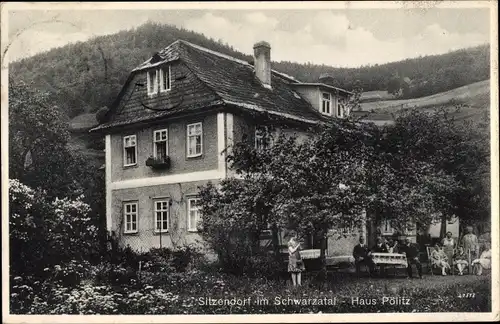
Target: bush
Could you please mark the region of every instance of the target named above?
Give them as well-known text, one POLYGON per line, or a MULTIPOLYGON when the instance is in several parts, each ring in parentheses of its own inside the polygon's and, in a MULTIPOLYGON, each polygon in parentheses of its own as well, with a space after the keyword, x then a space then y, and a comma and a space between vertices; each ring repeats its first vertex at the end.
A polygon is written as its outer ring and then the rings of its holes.
POLYGON ((168 248, 155 248, 141 255, 137 255, 137 260, 142 261, 144 266, 143 269, 153 272, 163 272, 168 271, 183 272, 203 262, 204 256, 197 247, 188 245, 177 248, 175 250, 168 248))
POLYGON ((98 230, 90 216, 91 211, 89 205, 83 202, 83 195, 74 200, 67 199, 67 198, 50 201, 44 191, 32 189, 16 180, 9 180, 9 199, 10 216, 9 220, 10 232, 10 252, 14 257, 10 259, 11 272, 17 275, 22 275, 26 273, 32 275, 43 275, 42 269, 74 261, 90 260, 99 256, 98 230))

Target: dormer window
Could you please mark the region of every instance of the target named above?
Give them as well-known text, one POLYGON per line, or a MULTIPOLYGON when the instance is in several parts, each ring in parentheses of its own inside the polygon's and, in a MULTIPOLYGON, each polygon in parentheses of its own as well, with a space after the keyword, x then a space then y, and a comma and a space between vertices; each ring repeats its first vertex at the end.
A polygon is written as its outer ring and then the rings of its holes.
POLYGON ((147 72, 147 89, 148 95, 153 95, 157 93, 158 93, 158 70, 151 70, 147 72))
POLYGON ((160 69, 160 92, 164 92, 170 90, 171 88, 171 71, 170 66, 167 66, 160 69))
POLYGON ((154 95, 159 93, 157 92, 165 92, 171 90, 171 86, 172 82, 171 77, 171 69, 170 65, 168 66, 164 66, 157 69, 148 71, 147 74, 147 92, 149 96, 154 95))
POLYGON ((321 113, 327 115, 331 116, 332 114, 331 103, 332 99, 330 93, 323 92, 322 94, 321 107, 321 113))

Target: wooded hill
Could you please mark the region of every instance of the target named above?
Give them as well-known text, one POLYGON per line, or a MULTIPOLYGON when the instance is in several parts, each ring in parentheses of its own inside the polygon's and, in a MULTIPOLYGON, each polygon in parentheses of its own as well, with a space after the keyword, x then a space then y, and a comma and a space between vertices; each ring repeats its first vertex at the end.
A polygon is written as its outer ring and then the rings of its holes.
MULTIPOLYGON (((147 23, 139 27, 111 35, 95 37, 87 41, 70 44, 11 63, 8 72, 18 80, 31 83, 33 87, 50 92, 52 102, 71 118, 83 113, 93 112, 111 103, 120 90, 131 70, 149 58, 156 52, 178 39, 182 39, 248 61, 252 61, 252 56, 238 52, 229 45, 194 32, 168 25, 153 23, 147 23)), ((351 91, 356 80, 360 80, 364 91, 386 90, 388 82, 395 77, 412 80, 411 97, 419 97, 449 90, 478 81, 489 79, 489 44, 439 55, 421 57, 392 63, 354 68, 338 68, 310 63, 304 64, 289 62, 273 62, 273 68, 293 76, 303 81, 317 81, 321 74, 328 73, 334 78, 334 83, 351 91)))

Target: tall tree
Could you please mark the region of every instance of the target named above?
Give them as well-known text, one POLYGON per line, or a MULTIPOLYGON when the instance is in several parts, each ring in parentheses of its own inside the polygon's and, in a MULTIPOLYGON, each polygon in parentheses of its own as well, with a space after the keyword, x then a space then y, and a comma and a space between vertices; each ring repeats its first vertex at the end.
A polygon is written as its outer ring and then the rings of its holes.
POLYGON ((448 179, 450 183, 435 187, 435 212, 439 212, 442 216, 441 221, 441 235, 444 236, 446 229, 446 220, 455 215, 460 217, 463 224, 470 224, 479 220, 487 220, 489 216, 489 135, 485 124, 456 120, 453 114, 444 108, 429 112, 413 109, 398 116, 394 125, 386 127, 386 134, 392 147, 389 152, 409 158, 418 163, 427 165, 429 169, 441 176, 434 179, 448 179))

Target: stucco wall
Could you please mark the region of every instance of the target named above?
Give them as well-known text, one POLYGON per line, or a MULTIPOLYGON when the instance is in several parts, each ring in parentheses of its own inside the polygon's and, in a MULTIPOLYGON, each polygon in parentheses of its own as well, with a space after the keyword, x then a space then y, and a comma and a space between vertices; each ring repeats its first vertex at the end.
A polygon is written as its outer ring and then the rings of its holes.
POLYGON ((198 192, 198 187, 207 183, 209 181, 200 181, 154 186, 116 190, 112 191, 112 213, 113 225, 112 229, 117 233, 120 238, 120 242, 125 246, 129 245, 133 249, 137 251, 146 251, 152 248, 181 246, 188 244, 200 244, 201 238, 199 234, 187 231, 188 224, 187 215, 187 198, 196 196, 198 192), (160 234, 154 231, 154 200, 160 198, 166 198, 171 202, 170 209, 170 219, 169 232, 160 234), (123 202, 137 201, 138 205, 138 232, 133 234, 123 234, 123 202))
POLYGON ((111 180, 113 181, 151 177, 181 173, 210 170, 217 168, 218 159, 217 144, 217 118, 216 114, 212 114, 204 116, 192 117, 188 119, 178 120, 170 122, 167 120, 160 124, 151 127, 124 131, 120 133, 111 135, 111 156, 112 164, 111 171, 112 175, 111 180), (171 160, 171 167, 166 170, 154 170, 144 164, 148 157, 153 155, 153 131, 168 128, 168 154, 171 160), (203 151, 201 156, 192 158, 187 158, 187 150, 186 146, 187 134, 187 124, 202 122, 203 140, 203 151), (123 136, 133 135, 137 135, 137 164, 133 166, 124 167, 123 158, 123 136))

